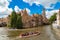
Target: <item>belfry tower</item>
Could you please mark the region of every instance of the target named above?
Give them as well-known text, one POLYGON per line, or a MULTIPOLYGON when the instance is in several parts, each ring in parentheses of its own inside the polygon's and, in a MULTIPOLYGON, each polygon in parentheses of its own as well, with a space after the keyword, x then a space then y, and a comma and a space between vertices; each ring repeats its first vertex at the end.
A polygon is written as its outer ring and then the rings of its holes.
POLYGON ((43 8, 42 15, 43 18, 46 19, 47 19, 46 16, 45 8, 43 8))
POLYGON ((45 8, 43 8, 42 16, 45 17, 45 8))
POLYGON ((46 15, 45 8, 43 8, 42 15, 43 20, 42 20, 44 24, 48 24, 49 22, 47 18, 46 19, 46 15))
POLYGON ((42 15, 44 17, 46 17, 45 8, 43 8, 42 15))
POLYGON ((60 8, 59 11, 57 14, 57 25, 60 25, 60 8))

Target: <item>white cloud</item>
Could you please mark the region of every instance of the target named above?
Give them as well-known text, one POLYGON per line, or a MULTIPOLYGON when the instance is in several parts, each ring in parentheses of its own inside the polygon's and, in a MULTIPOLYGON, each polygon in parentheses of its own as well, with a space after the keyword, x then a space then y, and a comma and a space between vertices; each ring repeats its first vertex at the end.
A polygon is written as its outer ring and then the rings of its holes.
POLYGON ((30 9, 26 8, 28 14, 29 12, 30 14, 30 9))
POLYGON ((5 15, 9 15, 12 11, 12 9, 10 8, 8 8, 9 3, 11 0, 8 2, 8 0, 0 0, 0 15, 1 13, 0 17, 0 19, 2 14, 2 17, 5 17, 5 15))
POLYGON ((7 13, 5 14, 9 14, 7 15, 12 14, 10 13, 14 10, 11 8, 7 8, 5 12, 7 13))
POLYGON ((9 4, 8 0, 0 0, 0 6, 4 7, 8 8, 7 7, 9 4))
POLYGON ((60 0, 22 0, 25 2, 31 4, 29 5, 33 5, 34 2, 36 5, 42 4, 40 5, 42 5, 46 8, 54 8, 49 6, 51 6, 51 4, 55 4, 55 3, 60 1, 60 0))
POLYGON ((30 15, 31 15, 30 12, 31 12, 30 9, 26 8, 27 13, 30 15))
POLYGON ((4 18, 8 16, 9 15, 0 15, 0 18, 4 18))
POLYGON ((54 13, 58 13, 59 10, 53 10, 51 11, 46 11, 46 17, 49 19, 54 13))
MULTIPOLYGON (((17 6, 15 6, 14 10, 17 12, 21 11, 23 9, 21 9, 17 6)), ((27 13, 30 15, 32 15, 30 13, 30 9, 26 8, 27 13)))
POLYGON ((4 12, 6 9, 6 8, 0 6, 0 12, 4 12))
POLYGON ((15 6, 14 10, 17 12, 21 11, 21 9, 17 6, 15 6))
POLYGON ((12 0, 7 0, 10 2, 12 2, 12 0))

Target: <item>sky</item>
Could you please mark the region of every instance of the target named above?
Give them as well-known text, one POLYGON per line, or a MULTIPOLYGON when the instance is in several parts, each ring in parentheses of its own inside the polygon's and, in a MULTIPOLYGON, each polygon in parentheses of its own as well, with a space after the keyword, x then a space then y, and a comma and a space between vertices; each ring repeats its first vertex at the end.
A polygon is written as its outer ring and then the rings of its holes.
POLYGON ((10 13, 14 10, 17 12, 22 11, 20 10, 26 9, 30 16, 31 15, 35 13, 36 15, 36 13, 41 14, 42 14, 43 7, 44 8, 46 9, 46 17, 48 18, 52 15, 53 15, 54 12, 58 12, 58 10, 60 7, 60 0, 1 0, 0 3, 0 19, 1 17, 5 17, 10 14, 12 14, 10 13))

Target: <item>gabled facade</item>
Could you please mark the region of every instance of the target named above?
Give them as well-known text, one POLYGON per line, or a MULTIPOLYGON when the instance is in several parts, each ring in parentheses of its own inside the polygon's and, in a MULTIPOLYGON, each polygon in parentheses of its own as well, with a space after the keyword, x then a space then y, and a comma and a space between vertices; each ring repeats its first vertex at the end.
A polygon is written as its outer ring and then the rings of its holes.
MULTIPOLYGON (((45 9, 43 9, 42 15, 36 14, 31 15, 33 16, 28 15, 27 11, 26 10, 27 9, 22 10, 16 14, 21 14, 22 18, 23 26, 24 28, 35 27, 40 26, 46 24, 50 23, 49 22, 45 15, 45 9)), ((8 22, 6 21, 8 24, 10 20, 10 19, 11 18, 7 17, 8 22)))
POLYGON ((27 9, 25 9, 21 11, 22 17, 23 27, 29 28, 30 27, 35 27, 40 26, 44 24, 48 24, 49 22, 45 15, 45 9, 43 9, 42 15, 36 14, 31 15, 33 16, 28 15, 28 14, 26 10, 27 9))

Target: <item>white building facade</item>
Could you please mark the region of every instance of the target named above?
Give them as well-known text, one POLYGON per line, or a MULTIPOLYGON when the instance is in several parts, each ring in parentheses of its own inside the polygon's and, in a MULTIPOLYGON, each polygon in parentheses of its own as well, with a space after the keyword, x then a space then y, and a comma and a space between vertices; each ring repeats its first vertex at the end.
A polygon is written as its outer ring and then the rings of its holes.
POLYGON ((57 14, 57 25, 60 25, 60 8, 59 11, 57 14))

